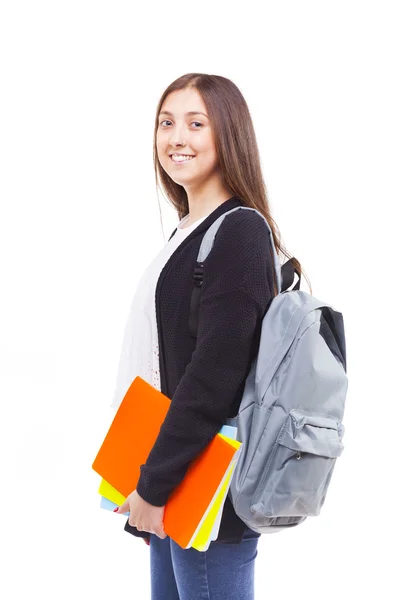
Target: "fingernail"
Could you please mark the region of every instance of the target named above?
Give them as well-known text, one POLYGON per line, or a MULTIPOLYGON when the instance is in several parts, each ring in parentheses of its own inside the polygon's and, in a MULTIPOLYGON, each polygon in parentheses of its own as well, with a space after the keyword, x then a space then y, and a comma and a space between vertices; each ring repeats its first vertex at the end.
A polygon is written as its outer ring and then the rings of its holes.
POLYGON ((114 512, 118 511, 119 507, 117 507, 112 511, 114 512))

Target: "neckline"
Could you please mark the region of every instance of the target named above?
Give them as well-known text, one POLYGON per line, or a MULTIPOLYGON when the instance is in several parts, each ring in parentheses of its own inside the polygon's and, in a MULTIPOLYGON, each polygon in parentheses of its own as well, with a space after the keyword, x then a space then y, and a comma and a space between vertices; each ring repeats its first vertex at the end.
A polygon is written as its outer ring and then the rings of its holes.
POLYGON ((198 219, 186 227, 182 227, 181 225, 186 223, 188 219, 189 215, 189 214, 182 218, 179 224, 178 222, 177 230, 178 229, 182 231, 186 231, 189 230, 198 224, 209 216, 210 215, 206 215, 203 217, 198 219))
MULTIPOLYGON (((201 224, 201 222, 207 219, 212 215, 218 211, 219 212, 222 206, 226 204, 227 202, 232 203, 232 201, 239 201, 239 204, 242 204, 241 200, 237 196, 233 196, 222 203, 215 208, 208 214, 192 223, 190 226, 181 228, 183 227, 179 226, 188 220, 189 214, 185 215, 178 224, 175 231, 178 230, 185 231, 189 230, 197 224, 201 224)), ((229 210, 225 208, 221 211, 229 210)))
MULTIPOLYGON (((221 215, 232 208, 239 206, 244 206, 243 201, 237 196, 232 196, 231 198, 224 202, 215 209, 192 231, 190 231, 188 236, 186 236, 181 245, 186 244, 189 239, 190 241, 195 233, 198 233, 206 230, 209 225, 221 215)), ((167 241, 169 242, 174 236, 174 235, 180 231, 186 231, 180 229, 178 224, 167 241)))

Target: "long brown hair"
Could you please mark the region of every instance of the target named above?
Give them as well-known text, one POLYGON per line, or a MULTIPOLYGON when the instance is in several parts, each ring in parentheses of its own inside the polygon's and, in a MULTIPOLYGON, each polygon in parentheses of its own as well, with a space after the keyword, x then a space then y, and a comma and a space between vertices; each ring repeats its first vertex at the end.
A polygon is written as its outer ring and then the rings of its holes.
MULTIPOLYGON (((179 220, 188 214, 189 210, 187 195, 184 187, 176 183, 163 169, 159 161, 157 151, 157 135, 159 114, 164 101, 171 92, 188 88, 195 88, 201 96, 206 106, 214 136, 216 151, 224 184, 231 190, 233 196, 237 196, 242 200, 244 205, 258 210, 266 219, 272 231, 273 241, 278 254, 292 259, 293 266, 306 278, 312 294, 310 282, 299 261, 290 255, 281 242, 280 230, 271 215, 265 182, 263 178, 257 141, 250 113, 244 97, 236 85, 230 80, 222 76, 198 73, 188 73, 178 78, 167 87, 160 98, 156 111, 153 154, 156 184, 156 188, 162 188, 178 214, 179 220)), ((275 283, 275 294, 277 293, 276 278, 274 273, 275 283)))

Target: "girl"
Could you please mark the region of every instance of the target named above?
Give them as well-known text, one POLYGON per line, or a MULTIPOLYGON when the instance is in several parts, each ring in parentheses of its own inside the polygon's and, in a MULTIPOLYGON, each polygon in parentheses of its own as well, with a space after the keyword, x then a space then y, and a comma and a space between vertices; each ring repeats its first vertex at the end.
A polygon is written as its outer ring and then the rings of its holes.
MULTIPOLYGON (((191 73, 174 81, 164 92, 157 107, 154 140, 156 183, 161 185, 178 213, 179 222, 168 241, 143 274, 134 299, 125 332, 113 407, 117 408, 134 377, 138 374, 170 398, 171 406, 147 461, 142 467, 138 484, 117 512, 131 511, 124 529, 149 543, 152 600, 193 600, 197 599, 250 600, 254 599, 254 570, 259 534, 249 529, 235 513, 228 495, 225 503, 218 537, 205 553, 191 549, 184 550, 166 535, 163 528, 164 508, 169 496, 184 477, 189 465, 209 443, 229 417, 237 414, 251 363, 257 353, 262 321, 267 305, 277 291, 270 235, 264 221, 254 211, 236 210, 223 221, 205 264, 196 337, 191 334, 188 325, 194 268, 203 235, 217 218, 236 206, 254 207, 269 221, 276 250, 290 257, 280 243, 276 227, 270 213, 255 134, 247 105, 240 91, 232 81, 221 76, 191 73)), ((293 263, 301 273, 301 266, 294 258, 293 263)))

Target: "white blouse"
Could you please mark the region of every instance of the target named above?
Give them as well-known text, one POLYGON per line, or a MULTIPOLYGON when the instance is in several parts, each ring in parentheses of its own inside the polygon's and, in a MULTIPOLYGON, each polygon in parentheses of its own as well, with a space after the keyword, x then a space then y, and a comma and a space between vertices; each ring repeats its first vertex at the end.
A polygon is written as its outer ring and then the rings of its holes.
POLYGON ((156 287, 159 276, 165 264, 179 245, 208 215, 197 220, 188 227, 183 227, 188 220, 188 214, 178 223, 176 233, 164 246, 145 270, 140 280, 132 302, 127 322, 125 326, 113 400, 110 405, 116 411, 134 378, 138 375, 161 392, 159 364, 159 358, 158 335, 156 317, 155 294, 156 287))

